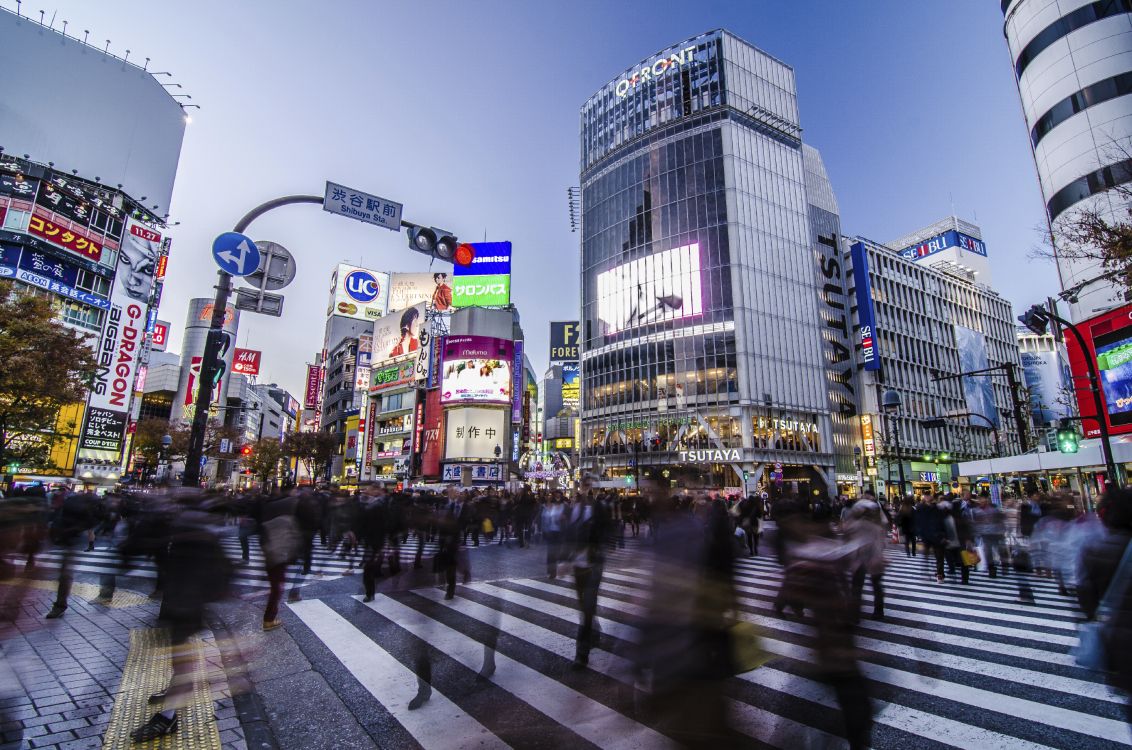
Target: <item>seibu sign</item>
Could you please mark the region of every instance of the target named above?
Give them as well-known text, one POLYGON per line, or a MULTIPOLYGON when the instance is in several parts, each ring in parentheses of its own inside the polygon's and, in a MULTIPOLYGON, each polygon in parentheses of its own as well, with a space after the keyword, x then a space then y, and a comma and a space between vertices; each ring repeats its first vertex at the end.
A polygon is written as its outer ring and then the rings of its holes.
POLYGON ((713 463, 734 462, 741 461, 741 450, 733 448, 717 449, 683 450, 679 452, 680 462, 703 463, 715 462, 713 463))
POLYGON ((620 98, 626 97, 630 91, 642 83, 661 77, 672 70, 693 61, 696 47, 692 46, 684 49, 665 57, 661 57, 652 63, 641 68, 628 77, 617 82, 615 89, 616 95, 620 98))

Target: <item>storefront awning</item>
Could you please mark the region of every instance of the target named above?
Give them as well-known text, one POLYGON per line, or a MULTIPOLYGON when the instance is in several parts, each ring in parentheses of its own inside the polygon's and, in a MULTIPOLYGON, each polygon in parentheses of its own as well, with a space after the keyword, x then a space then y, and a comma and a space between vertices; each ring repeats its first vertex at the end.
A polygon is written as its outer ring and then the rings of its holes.
MULTIPOLYGON (((1096 469, 1103 472, 1104 460, 1099 439, 1081 442, 1078 453, 1069 454, 1058 452, 1040 452, 958 463, 958 474, 963 477, 972 477, 1007 474, 1024 474, 1048 471, 1073 471, 1079 469, 1096 469)), ((1114 439, 1112 443, 1113 458, 1116 464, 1132 463, 1132 443, 1114 439)))

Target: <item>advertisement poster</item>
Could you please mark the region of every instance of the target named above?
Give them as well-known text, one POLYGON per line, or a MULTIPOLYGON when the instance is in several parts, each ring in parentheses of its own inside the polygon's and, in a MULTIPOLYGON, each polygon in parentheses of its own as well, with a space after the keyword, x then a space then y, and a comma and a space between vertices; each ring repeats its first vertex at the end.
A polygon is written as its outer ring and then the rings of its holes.
POLYGON ((445 460, 476 460, 489 461, 499 460, 503 457, 507 439, 506 411, 492 408, 472 407, 464 407, 446 411, 445 444, 445 460))
POLYGON ((1124 328, 1112 332, 1095 336, 1093 342, 1095 349, 1098 373, 1101 381, 1104 398, 1110 421, 1114 425, 1132 424, 1132 328, 1124 328))
POLYGON ((688 245, 660 252, 624 263, 597 275, 598 317, 602 335, 609 335, 628 329, 665 321, 690 318, 703 314, 703 298, 699 244, 688 245))
POLYGON ((153 350, 161 352, 165 352, 168 345, 169 333, 172 324, 168 321, 156 320, 152 331, 151 342, 153 350))
POLYGON ((375 320, 385 316, 388 291, 389 274, 346 264, 339 264, 331 275, 330 299, 326 315, 336 315, 363 320, 375 320))
POLYGON ((550 364, 566 361, 579 361, 579 355, 581 327, 578 321, 551 321, 550 326, 550 364))
POLYGON ((880 369, 880 362, 876 342, 875 314, 871 291, 867 250, 863 242, 855 242, 850 249, 859 324, 858 336, 862 354, 863 370, 876 371, 880 369))
POLYGON ((307 373, 304 390, 304 408, 309 409, 314 409, 317 405, 318 401, 319 375, 320 367, 316 365, 307 365, 307 373))
POLYGON ((580 404, 580 382, 581 378, 580 363, 576 362, 564 362, 562 366, 562 399, 563 407, 578 411, 580 404))
MULTIPOLYGON (((993 383, 991 378, 974 376, 962 378, 962 386, 968 412, 986 417, 997 427, 1000 423, 998 411, 995 405, 993 394, 993 383)), ((959 354, 961 372, 988 369, 989 365, 985 334, 957 325, 955 329, 956 344, 959 354)), ((986 426, 985 420, 969 418, 969 423, 973 426, 986 426)))
POLYGON ((425 307, 423 302, 411 307, 385 316, 374 322, 373 343, 373 366, 379 366, 385 361, 419 352, 421 345, 421 332, 425 322, 425 307))
POLYGON ((454 308, 504 306, 510 304, 510 275, 499 275, 471 276, 457 276, 454 281, 453 292, 453 304, 454 308))
POLYGON ((415 381, 415 363, 412 359, 390 363, 372 369, 370 387, 372 391, 378 392, 408 385, 415 381))
POLYGON ((439 312, 450 312, 453 308, 452 302, 453 298, 452 275, 446 272, 434 273, 393 273, 390 278, 388 311, 392 313, 423 303, 427 306, 439 312))
POLYGON ((80 449, 99 451, 106 451, 120 455, 123 443, 123 438, 127 424, 127 414, 120 412, 90 406, 87 411, 83 433, 80 442, 80 449))
POLYGON ((440 392, 437 390, 427 391, 423 420, 423 426, 421 436, 421 451, 422 457, 421 472, 424 477, 434 478, 440 476, 443 441, 443 419, 444 413, 440 400, 440 392))
POLYGON ((260 371, 261 352, 256 350, 244 349, 236 347, 233 360, 233 372, 248 375, 258 375, 260 371))
POLYGON ((1024 383, 1030 396, 1031 414, 1035 425, 1039 427, 1049 425, 1061 418, 1070 416, 1068 391, 1071 381, 1068 370, 1068 365, 1056 350, 1044 352, 1021 352, 1024 383))
POLYGON ((29 219, 28 232, 53 244, 61 247, 76 254, 97 262, 102 259, 102 245, 93 239, 87 237, 75 230, 67 229, 37 214, 33 214, 29 219))
POLYGON ((514 354, 513 341, 481 336, 447 336, 444 346, 441 383, 441 399, 443 404, 464 403, 511 403, 512 373, 514 354))

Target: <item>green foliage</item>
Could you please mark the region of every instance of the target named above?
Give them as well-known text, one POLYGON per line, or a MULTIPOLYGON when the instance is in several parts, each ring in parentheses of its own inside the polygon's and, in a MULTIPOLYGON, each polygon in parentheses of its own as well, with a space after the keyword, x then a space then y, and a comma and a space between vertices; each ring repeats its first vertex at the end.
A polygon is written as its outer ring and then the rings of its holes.
POLYGON ((301 461, 309 476, 316 480, 324 476, 327 469, 334 456, 338 454, 340 446, 338 436, 323 431, 288 433, 284 439, 283 450, 286 456, 293 457, 301 461))
POLYGON ((41 296, 15 293, 11 282, 0 282, 0 350, 5 360, 0 372, 0 466, 19 464, 23 469, 48 468, 51 448, 60 438, 55 432, 60 407, 84 401, 97 369, 97 360, 89 336, 66 327, 58 320, 50 302, 41 296))
POLYGON ((263 438, 252 445, 252 452, 242 459, 244 467, 250 470, 255 477, 265 484, 271 481, 277 474, 280 463, 284 456, 284 452, 279 440, 272 438, 263 438))

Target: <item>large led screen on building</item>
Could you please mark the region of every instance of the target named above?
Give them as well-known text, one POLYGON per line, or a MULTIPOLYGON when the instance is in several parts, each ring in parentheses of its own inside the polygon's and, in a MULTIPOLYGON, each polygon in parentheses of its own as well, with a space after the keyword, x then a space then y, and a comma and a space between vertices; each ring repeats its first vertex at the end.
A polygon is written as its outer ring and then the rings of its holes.
POLYGON ((514 356, 514 344, 510 340, 481 336, 450 336, 445 339, 443 353, 441 387, 441 402, 445 404, 468 403, 511 403, 512 371, 514 356))
POLYGON ((597 275, 598 317, 602 335, 610 335, 621 331, 659 322, 691 318, 703 314, 703 298, 700 250, 698 242, 629 261, 597 275))
POLYGON ((1083 353, 1075 337, 1066 333, 1065 342, 1078 409, 1085 437, 1097 437, 1100 433, 1094 392, 1089 386, 1089 372, 1085 357, 1096 356, 1098 378, 1101 382, 1100 394, 1102 399, 1110 433, 1116 435, 1132 433, 1132 405, 1127 402, 1132 393, 1128 356, 1132 351, 1132 304, 1123 306, 1076 324, 1085 341, 1087 349, 1083 353))
POLYGON ((1109 419, 1113 425, 1132 425, 1132 327, 1124 327, 1108 333, 1095 336, 1093 342, 1095 348, 1098 373, 1101 383, 1109 419))

